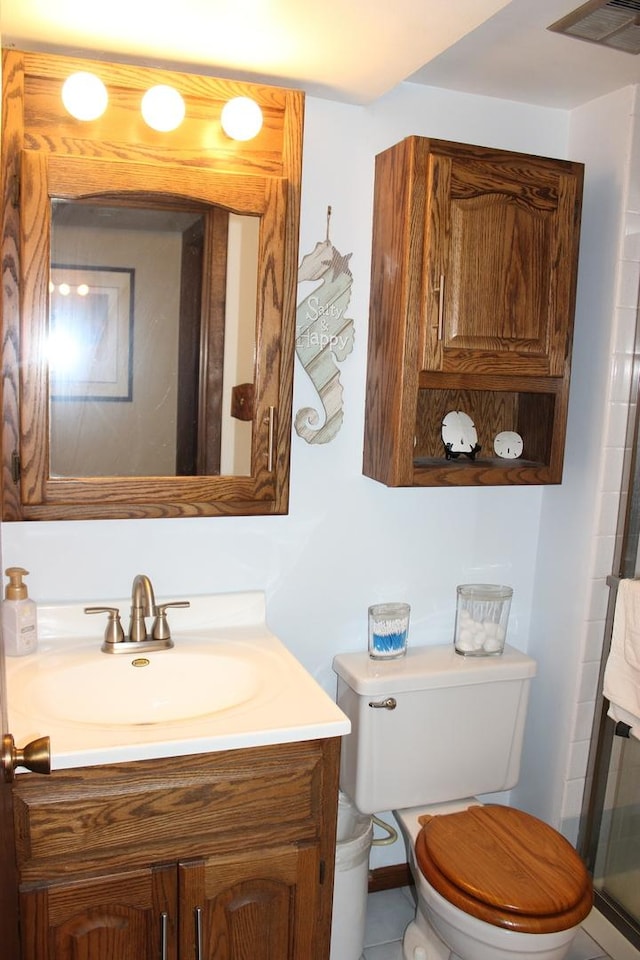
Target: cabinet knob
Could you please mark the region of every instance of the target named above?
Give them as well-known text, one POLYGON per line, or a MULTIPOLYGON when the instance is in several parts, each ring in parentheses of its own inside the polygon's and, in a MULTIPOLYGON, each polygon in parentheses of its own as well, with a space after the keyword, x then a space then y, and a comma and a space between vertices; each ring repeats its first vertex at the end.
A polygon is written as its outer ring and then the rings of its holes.
POLYGON ((2 750, 1 763, 3 780, 7 783, 13 782, 15 771, 18 767, 23 767, 33 772, 44 774, 50 774, 51 770, 50 757, 50 740, 48 736, 39 738, 30 742, 22 749, 16 748, 14 739, 11 734, 5 734, 2 739, 2 750))

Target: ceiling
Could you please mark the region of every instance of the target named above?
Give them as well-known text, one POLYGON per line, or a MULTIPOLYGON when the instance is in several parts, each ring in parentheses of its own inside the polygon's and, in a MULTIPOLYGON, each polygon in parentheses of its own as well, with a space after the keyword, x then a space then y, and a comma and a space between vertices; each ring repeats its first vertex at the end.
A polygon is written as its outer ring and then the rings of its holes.
POLYGON ((580 0, 309 0, 109 0, 100 4, 85 0, 0 0, 0 29, 3 46, 182 68, 222 76, 301 87, 310 95, 355 104, 369 104, 405 81, 565 109, 569 109, 626 85, 640 82, 640 57, 550 32, 545 28, 582 4, 580 0))

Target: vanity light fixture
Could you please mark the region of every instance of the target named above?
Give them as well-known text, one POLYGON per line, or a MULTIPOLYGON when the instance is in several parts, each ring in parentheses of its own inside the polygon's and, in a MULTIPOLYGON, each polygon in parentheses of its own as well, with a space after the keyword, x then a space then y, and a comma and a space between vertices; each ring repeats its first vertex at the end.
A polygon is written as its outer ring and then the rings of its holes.
POLYGON ((185 117, 185 103, 179 92, 169 85, 158 85, 149 89, 142 98, 141 107, 142 116, 149 127, 160 132, 168 132, 179 127, 185 117))
POLYGON ((227 102, 223 108, 221 115, 221 124, 224 131, 231 139, 246 141, 254 138, 260 131, 263 121, 262 110, 256 102, 247 97, 237 97, 227 102))
MULTIPOLYGON (((108 95, 106 87, 100 78, 89 72, 81 71, 71 75, 65 80, 62 90, 62 100, 68 114, 81 121, 95 120, 103 114, 108 104, 108 95)), ((184 99, 176 89, 168 85, 160 84, 148 89, 141 100, 141 112, 144 120, 149 127, 160 132, 169 132, 178 128, 184 119, 186 110, 184 99)), ((221 111, 221 125, 225 134, 230 138, 239 141, 247 141, 256 137, 263 125, 263 114, 259 105, 249 97, 239 96, 227 102, 221 111)))
POLYGON ((91 290, 88 284, 84 283, 80 284, 73 289, 70 284, 64 281, 57 285, 50 281, 49 284, 49 291, 51 295, 57 291, 59 295, 66 297, 71 295, 73 293, 78 296, 85 297, 90 294, 91 290))
POLYGON ((108 101, 108 95, 107 90, 102 80, 94 74, 85 71, 81 71, 69 76, 65 81, 62 88, 62 100, 65 108, 70 115, 79 120, 90 121, 99 118, 105 111, 108 101))

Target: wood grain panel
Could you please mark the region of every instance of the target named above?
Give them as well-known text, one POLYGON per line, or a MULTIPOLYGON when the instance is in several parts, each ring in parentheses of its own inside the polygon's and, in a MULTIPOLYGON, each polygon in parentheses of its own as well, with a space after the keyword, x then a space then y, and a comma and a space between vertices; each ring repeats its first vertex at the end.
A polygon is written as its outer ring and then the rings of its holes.
POLYGON ((149 761, 57 771, 50 777, 18 776, 13 793, 17 856, 22 882, 64 877, 76 871, 145 864, 151 859, 166 860, 199 855, 209 847, 225 853, 254 840, 266 846, 284 842, 318 841, 324 814, 321 805, 327 782, 331 783, 334 749, 325 741, 310 742, 149 761))
POLYGON ((3 214, 3 440, 2 497, 4 520, 125 518, 285 513, 288 507, 298 239, 304 95, 298 91, 184 73, 90 60, 8 51, 4 53, 2 177, 3 214), (101 194, 104 201, 125 193, 133 204, 187 202, 214 203, 234 212, 261 215, 258 319, 251 477, 141 478, 136 484, 120 478, 54 478, 49 475, 48 385, 42 350, 48 317, 49 197, 76 198, 101 194), (109 109, 99 120, 79 124, 66 114, 59 99, 63 80, 73 71, 90 70, 101 76, 110 94, 109 109), (188 111, 183 125, 169 136, 150 129, 141 119, 139 105, 142 93, 158 82, 170 83, 183 94, 188 111), (249 95, 262 107, 264 122, 260 136, 251 141, 231 141, 220 129, 220 111, 229 98, 249 95), (270 410, 275 424, 275 442, 270 470, 268 444, 270 410))
POLYGON ((424 241, 424 221, 419 214, 420 202, 412 202, 411 186, 424 198, 425 180, 417 169, 422 158, 412 155, 406 145, 398 147, 400 157, 387 152, 376 157, 376 182, 384 184, 384 189, 376 190, 374 197, 373 257, 371 271, 371 297, 368 354, 364 459, 363 467, 365 474, 401 484, 410 483, 412 432, 415 415, 418 366, 417 355, 422 296, 421 274, 405 270, 405 264, 421 257, 424 241))
POLYGON ((20 406, 19 371, 20 347, 20 226, 19 199, 20 158, 22 145, 24 77, 21 58, 16 56, 3 72, 1 161, 2 179, 2 345, 3 371, 1 399, 2 407, 2 459, 1 488, 2 502, 7 514, 18 520, 22 517, 19 488, 15 481, 13 465, 20 448, 19 410, 20 406))
POLYGON ((319 862, 317 848, 285 846, 268 850, 239 851, 234 856, 219 856, 195 864, 181 863, 179 870, 182 909, 180 937, 181 956, 196 956, 192 914, 194 907, 200 907, 203 945, 203 959, 228 960, 250 956, 265 960, 280 960, 284 957, 305 959, 319 955, 319 939, 325 940, 317 923, 319 862))
POLYGON ((372 266, 363 473, 390 486, 488 485, 561 482, 569 382, 583 170, 581 164, 426 138, 410 137, 376 157, 372 266), (442 417, 451 410, 462 410, 473 418, 482 450, 474 462, 464 458, 445 462, 440 432, 442 417), (522 434, 526 451, 518 461, 502 461, 493 455, 493 438, 504 429, 522 434))
POLYGON ((176 960, 177 880, 175 866, 116 872, 99 877, 24 889, 21 896, 22 936, 22 960, 137 960, 161 956, 161 936, 160 915, 164 912, 169 916, 166 960, 176 960))
POLYGON ((170 140, 147 126, 140 114, 140 101, 146 90, 159 82, 159 71, 149 68, 92 60, 32 54, 25 54, 24 61, 26 75, 25 90, 25 119, 29 149, 42 149, 48 152, 93 157, 102 155, 111 160, 141 160, 150 164, 187 163, 190 167, 285 176, 284 157, 285 115, 289 105, 289 91, 279 88, 220 79, 175 71, 161 71, 163 81, 180 92, 185 102, 186 110, 184 122, 172 135, 170 140), (70 73, 83 70, 96 73, 106 85, 109 95, 109 108, 102 117, 79 126, 59 105, 62 83, 70 73), (220 114, 226 102, 236 96, 246 96, 250 86, 251 96, 263 110, 263 129, 258 141, 233 142, 220 129, 220 114))
POLYGON ((54 772, 51 776, 19 775, 15 782, 22 926, 25 932, 22 960, 133 960, 161 956, 161 929, 165 930, 166 960, 196 956, 195 917, 200 917, 202 960, 325 960, 329 957, 336 833, 340 739, 320 740, 54 772))

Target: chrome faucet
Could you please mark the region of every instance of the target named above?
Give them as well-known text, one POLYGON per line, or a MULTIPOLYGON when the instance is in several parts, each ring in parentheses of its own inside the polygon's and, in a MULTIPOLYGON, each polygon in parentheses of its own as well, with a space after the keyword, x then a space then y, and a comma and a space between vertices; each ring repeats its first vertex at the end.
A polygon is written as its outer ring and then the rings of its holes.
POLYGON ((125 636, 120 620, 120 613, 118 607, 85 607, 85 613, 107 613, 108 617, 102 648, 102 652, 111 653, 143 652, 164 649, 170 649, 173 645, 166 613, 168 607, 190 607, 189 601, 175 601, 157 605, 151 581, 147 575, 139 574, 134 577, 132 588, 129 633, 125 636), (146 617, 154 617, 151 632, 147 632, 146 617))
POLYGON ((132 589, 129 633, 127 639, 132 642, 140 642, 150 639, 146 628, 145 617, 156 616, 157 612, 153 588, 149 577, 143 574, 139 574, 134 577, 132 589))

